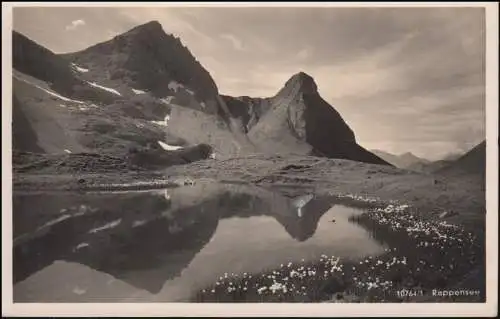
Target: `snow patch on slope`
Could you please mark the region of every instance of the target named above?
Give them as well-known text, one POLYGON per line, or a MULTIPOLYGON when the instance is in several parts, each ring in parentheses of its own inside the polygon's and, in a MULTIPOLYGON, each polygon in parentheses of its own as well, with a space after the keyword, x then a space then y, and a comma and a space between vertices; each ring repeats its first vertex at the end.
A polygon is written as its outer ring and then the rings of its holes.
POLYGON ((142 226, 143 225, 147 223, 147 221, 145 220, 137 220, 133 222, 132 225, 133 228, 142 226))
POLYGON ((180 149, 184 148, 183 147, 179 146, 176 146, 170 145, 161 141, 158 141, 158 143, 163 149, 168 151, 172 151, 180 149))
POLYGON ((168 85, 168 89, 171 90, 172 90, 177 93, 179 89, 180 88, 184 88, 184 85, 181 84, 175 81, 170 81, 170 83, 168 85))
POLYGON ((59 94, 47 89, 40 86, 27 80, 20 77, 15 74, 13 74, 14 78, 21 81, 31 85, 39 89, 44 91, 50 95, 67 102, 71 102, 79 104, 83 104, 86 102, 71 99, 63 96, 59 94))
POLYGON ((86 82, 89 84, 94 87, 104 90, 105 90, 116 95, 121 96, 121 93, 120 93, 116 90, 115 89, 102 86, 94 82, 86 82))
POLYGON ((161 126, 165 126, 166 128, 167 124, 165 121, 150 121, 153 123, 161 126))
POLYGON ((142 91, 144 90, 134 89, 132 87, 132 91, 136 94, 145 94, 148 92, 142 91))
POLYGON ((170 104, 172 101, 174 97, 172 96, 168 96, 165 98, 160 99, 160 101, 166 104, 170 104))
POLYGON ((74 248, 74 251, 76 251, 82 248, 90 246, 88 245, 90 244, 83 242, 79 244, 74 248))
POLYGON ((170 115, 167 114, 164 119, 164 121, 151 121, 151 122, 156 124, 159 125, 167 127, 168 126, 168 122, 170 119, 170 115))
POLYGON ((194 91, 186 87, 182 84, 175 81, 170 81, 168 85, 169 90, 173 90, 177 94, 179 89, 183 89, 191 95, 194 95, 194 91))
POLYGON ((83 73, 89 72, 89 69, 84 68, 77 65, 73 63, 71 63, 72 67, 77 71, 83 73))
POLYGON ((100 231, 116 227, 117 226, 121 223, 121 219, 120 219, 113 221, 100 227, 95 228, 90 230, 89 233, 96 233, 100 231))
POLYGON ((64 214, 64 215, 58 217, 58 218, 51 220, 44 224, 40 227, 38 228, 40 229, 47 228, 45 227, 50 227, 69 218, 72 216, 68 214, 64 214))

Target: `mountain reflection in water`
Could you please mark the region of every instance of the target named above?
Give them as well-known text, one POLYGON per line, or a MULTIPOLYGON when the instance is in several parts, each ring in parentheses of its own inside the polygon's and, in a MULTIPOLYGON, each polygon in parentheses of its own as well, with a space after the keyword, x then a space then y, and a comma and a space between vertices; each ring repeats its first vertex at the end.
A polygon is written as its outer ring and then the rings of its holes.
POLYGON ((14 199, 14 297, 19 301, 43 299, 54 299, 61 302, 74 299, 83 301, 107 298, 126 300, 142 294, 150 301, 158 301, 187 299, 191 292, 211 283, 225 272, 240 272, 257 273, 283 262, 314 259, 326 252, 349 258, 356 258, 381 253, 384 247, 364 229, 348 220, 349 216, 360 212, 355 209, 335 204, 335 199, 304 194, 290 198, 277 191, 271 191, 249 186, 200 183, 193 186, 157 191, 118 193, 103 193, 15 194, 14 199), (115 291, 95 278, 109 275, 108 282, 115 278, 127 285, 115 291), (71 296, 57 291, 59 283, 66 275, 65 284, 74 283, 66 288, 71 296), (53 297, 42 295, 51 289, 55 291, 53 297), (40 285, 45 286, 38 296, 34 291, 40 285), (71 271, 75 265, 82 265, 80 271, 71 271), (72 273, 88 274, 75 277, 72 273), (57 271, 49 269, 55 267, 61 269, 57 271), (333 216, 337 222, 330 223, 333 216))

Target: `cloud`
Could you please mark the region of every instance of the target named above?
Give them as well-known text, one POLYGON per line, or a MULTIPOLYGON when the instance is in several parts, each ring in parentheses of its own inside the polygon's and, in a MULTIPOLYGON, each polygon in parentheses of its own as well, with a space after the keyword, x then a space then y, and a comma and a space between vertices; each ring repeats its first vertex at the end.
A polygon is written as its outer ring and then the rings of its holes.
POLYGON ((222 34, 220 37, 229 41, 232 45, 235 50, 239 51, 243 51, 244 49, 244 47, 242 41, 235 37, 234 35, 230 34, 222 34))
POLYGON ((297 53, 297 59, 302 60, 304 60, 310 57, 311 55, 311 53, 309 49, 306 48, 301 50, 297 53))
POLYGON ((85 20, 80 19, 76 20, 71 21, 71 23, 64 28, 68 31, 72 31, 76 29, 81 26, 84 26, 86 24, 85 20))

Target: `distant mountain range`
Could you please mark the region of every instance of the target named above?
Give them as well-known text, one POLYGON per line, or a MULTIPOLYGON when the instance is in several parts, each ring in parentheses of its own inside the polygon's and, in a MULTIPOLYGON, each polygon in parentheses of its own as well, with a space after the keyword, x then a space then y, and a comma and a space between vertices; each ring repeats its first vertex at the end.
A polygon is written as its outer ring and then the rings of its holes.
POLYGON ((370 150, 376 155, 397 167, 419 172, 427 173, 458 174, 462 173, 483 174, 485 173, 486 150, 486 142, 483 141, 464 154, 452 153, 437 161, 432 161, 418 157, 409 152, 400 155, 396 155, 380 150, 370 150))
POLYGON ((396 155, 380 150, 372 150, 370 151, 386 161, 397 167, 406 169, 418 164, 427 164, 432 161, 422 158, 416 156, 410 152, 405 153, 400 155, 396 155))
POLYGON ((253 153, 311 155, 347 159, 361 162, 390 165, 387 161, 357 144, 355 134, 338 112, 319 95, 317 85, 312 77, 302 72, 295 73, 272 98, 235 97, 220 95, 216 83, 208 72, 182 43, 180 39, 166 33, 158 22, 153 21, 134 28, 105 42, 99 43, 79 52, 57 55, 17 32, 13 31, 13 65, 14 69, 13 88, 13 146, 19 151, 55 154, 84 153, 108 154, 133 158, 145 152, 149 155, 140 157, 139 162, 147 161, 171 163, 182 163, 209 157, 226 158, 253 153), (185 150, 192 150, 187 159, 185 150), (178 160, 166 160, 178 156, 178 160))

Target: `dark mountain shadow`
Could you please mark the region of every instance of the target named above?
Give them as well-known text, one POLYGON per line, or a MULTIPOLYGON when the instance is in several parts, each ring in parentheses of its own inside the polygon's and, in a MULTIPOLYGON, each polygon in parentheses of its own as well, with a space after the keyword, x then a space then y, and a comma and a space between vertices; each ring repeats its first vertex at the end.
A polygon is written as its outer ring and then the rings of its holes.
POLYGON ((106 195, 102 196, 88 195, 87 199, 83 199, 85 195, 70 195, 66 200, 64 195, 57 195, 42 194, 38 195, 14 197, 14 226, 15 234, 23 233, 14 238, 13 260, 14 266, 14 283, 23 280, 32 274, 46 267, 56 260, 67 258, 72 255, 73 249, 82 243, 97 242, 101 245, 110 242, 120 234, 125 235, 131 227, 134 221, 141 219, 149 220, 155 218, 169 207, 170 203, 162 196, 143 193, 112 200, 114 196, 106 195), (111 225, 119 219, 120 223, 115 227, 108 228, 111 232, 102 231, 106 234, 106 238, 99 235, 99 231, 91 231, 107 224, 111 225), (56 215, 46 213, 54 210, 62 212, 56 215), (66 205, 63 209, 61 205, 66 205))
POLYGON ((107 273, 132 285, 155 294, 159 292, 166 281, 180 275, 181 271, 185 268, 209 241, 215 232, 218 224, 218 216, 211 214, 202 214, 200 209, 197 207, 193 209, 179 210, 174 213, 175 217, 172 219, 161 217, 149 221, 144 225, 133 227, 128 226, 124 231, 107 234, 100 236, 95 236, 89 240, 89 249, 81 249, 67 256, 66 260, 84 264, 94 269, 107 273))
POLYGON ((178 275, 211 238, 218 224, 218 216, 214 214, 202 214, 201 206, 173 211, 168 211, 170 203, 165 197, 144 193, 139 196, 123 200, 115 200, 116 208, 106 208, 92 213, 76 214, 53 225, 39 228, 28 238, 19 238, 15 243, 13 255, 14 269, 14 283, 21 281, 38 271, 50 265, 56 260, 62 260, 79 263, 109 274, 139 288, 155 293, 160 291, 165 281, 178 275), (147 270, 162 268, 161 278, 157 273, 154 278, 147 277, 147 270))

